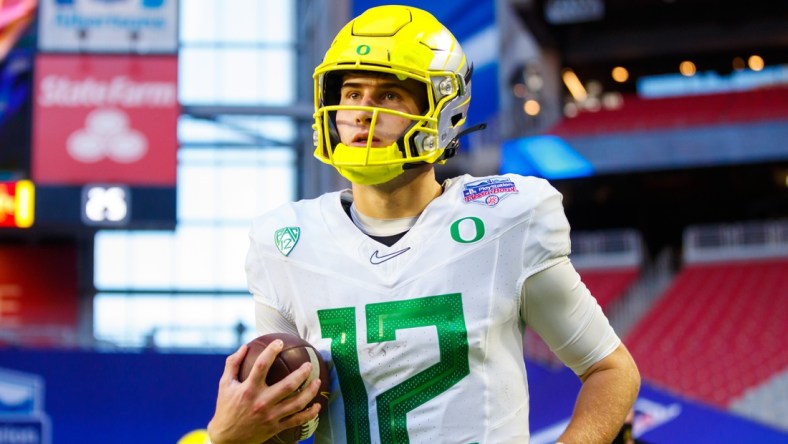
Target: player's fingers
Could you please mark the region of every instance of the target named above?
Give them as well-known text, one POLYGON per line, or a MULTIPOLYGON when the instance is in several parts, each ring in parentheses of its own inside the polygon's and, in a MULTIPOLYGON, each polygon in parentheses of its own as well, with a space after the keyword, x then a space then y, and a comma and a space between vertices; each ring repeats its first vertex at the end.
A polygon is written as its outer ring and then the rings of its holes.
MULTIPOLYGON (((297 369, 275 384, 270 388, 274 389, 271 393, 273 402, 278 403, 294 394, 297 390, 301 388, 309 377, 312 371, 312 363, 306 362, 297 369)), ((301 407, 302 409, 305 405, 305 403, 301 407)))
POLYGON ((270 368, 275 360, 276 356, 280 353, 284 346, 281 340, 277 339, 268 345, 257 357, 247 379, 252 384, 258 386, 264 386, 266 377, 270 368))
POLYGON ((281 430, 285 430, 291 428, 303 425, 310 421, 314 420, 319 414, 321 407, 320 403, 315 403, 307 409, 304 409, 296 413, 282 419, 279 424, 281 430))
POLYGON ((289 416, 301 411, 316 397, 320 386, 320 379, 313 381, 292 396, 281 401, 279 405, 281 416, 289 416))
POLYGON ((222 375, 220 379, 220 384, 228 384, 233 381, 237 381, 237 376, 242 362, 247 352, 247 346, 243 344, 240 348, 226 358, 225 367, 222 375))

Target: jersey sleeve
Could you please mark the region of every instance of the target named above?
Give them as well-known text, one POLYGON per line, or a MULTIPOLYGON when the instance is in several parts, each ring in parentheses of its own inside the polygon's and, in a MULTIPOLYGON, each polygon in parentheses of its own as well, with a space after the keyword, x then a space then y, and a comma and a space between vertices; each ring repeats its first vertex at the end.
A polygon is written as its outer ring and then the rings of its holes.
POLYGON ((531 276, 525 282, 522 293, 521 314, 522 318, 547 344, 560 359, 578 375, 582 375, 594 364, 613 352, 621 342, 606 318, 596 300, 591 294, 568 259, 564 258, 560 263, 531 276))
POLYGON ((264 219, 258 217, 252 224, 249 235, 250 242, 246 257, 245 268, 248 288, 254 298, 256 304, 262 304, 277 310, 289 323, 294 323, 294 317, 290 302, 278 294, 272 280, 277 277, 268 271, 274 260, 261 253, 261 249, 266 243, 266 239, 262 236, 266 233, 272 234, 274 230, 266 229, 264 219))
POLYGON ((528 188, 534 190, 530 196, 532 209, 524 247, 524 279, 533 274, 550 267, 564 259, 570 252, 570 225, 565 215, 562 203, 562 195, 544 179, 528 178, 537 181, 536 186, 528 188))

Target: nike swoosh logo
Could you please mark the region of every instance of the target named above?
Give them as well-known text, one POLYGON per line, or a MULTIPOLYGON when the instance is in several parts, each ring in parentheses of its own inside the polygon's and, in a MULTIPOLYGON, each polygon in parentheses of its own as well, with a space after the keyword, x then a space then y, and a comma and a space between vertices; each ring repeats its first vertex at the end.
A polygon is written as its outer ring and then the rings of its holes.
POLYGON ((380 255, 378 250, 374 251, 370 258, 370 262, 375 265, 380 264, 391 259, 403 254, 411 249, 411 247, 407 247, 407 248, 400 250, 384 255, 380 255))

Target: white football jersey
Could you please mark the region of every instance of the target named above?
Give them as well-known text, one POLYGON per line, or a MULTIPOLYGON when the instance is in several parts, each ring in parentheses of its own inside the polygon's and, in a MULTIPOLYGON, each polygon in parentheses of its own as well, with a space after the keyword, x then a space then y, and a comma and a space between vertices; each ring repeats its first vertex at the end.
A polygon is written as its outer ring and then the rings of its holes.
POLYGON ((527 277, 566 259, 570 251, 569 225, 562 208, 561 195, 543 179, 510 175, 477 178, 466 175, 445 182, 445 193, 430 203, 406 235, 389 248, 367 236, 355 226, 341 205, 340 191, 285 205, 253 221, 247 267, 250 289, 257 301, 275 308, 295 325, 300 335, 320 350, 332 365, 332 389, 327 416, 322 413, 316 443, 519 443, 528 441, 529 397, 522 351, 521 287, 527 277))

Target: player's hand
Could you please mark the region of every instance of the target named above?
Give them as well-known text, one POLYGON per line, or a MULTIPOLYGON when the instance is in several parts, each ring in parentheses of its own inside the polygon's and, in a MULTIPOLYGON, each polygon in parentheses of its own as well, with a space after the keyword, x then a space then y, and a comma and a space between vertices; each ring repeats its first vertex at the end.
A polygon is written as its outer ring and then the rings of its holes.
POLYGON ((308 362, 274 385, 268 386, 264 381, 277 354, 281 351, 283 346, 281 341, 274 341, 257 358, 247 379, 240 383, 237 377, 242 362, 247 352, 246 345, 241 346, 238 350, 227 358, 225 368, 220 380, 215 413, 208 426, 208 432, 213 444, 258 444, 272 437, 283 430, 303 424, 315 418, 319 414, 320 405, 316 403, 308 409, 304 410, 305 406, 315 397, 319 388, 319 380, 315 380, 301 392, 295 393, 308 377, 312 366, 308 362))

